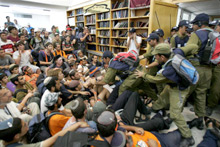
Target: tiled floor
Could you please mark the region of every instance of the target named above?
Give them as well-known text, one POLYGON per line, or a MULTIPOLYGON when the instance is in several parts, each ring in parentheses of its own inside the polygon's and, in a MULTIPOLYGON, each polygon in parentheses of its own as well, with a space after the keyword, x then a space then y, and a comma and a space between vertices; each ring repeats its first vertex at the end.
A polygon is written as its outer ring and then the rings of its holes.
MULTIPOLYGON (((202 130, 198 130, 197 128, 192 128, 191 131, 192 129, 192 133, 195 140, 195 145, 192 147, 196 147, 201 141, 202 140, 205 133, 206 129, 202 130)), ((194 119, 196 117, 193 111, 192 113, 189 109, 193 107, 191 105, 185 108, 184 109, 183 114, 187 122, 188 121, 194 119)), ((211 117, 216 119, 216 120, 220 121, 220 106, 216 108, 211 116, 211 117)), ((168 130, 164 130, 160 132, 166 133, 174 130, 177 129, 176 125, 173 123, 172 122, 170 129, 168 130)))

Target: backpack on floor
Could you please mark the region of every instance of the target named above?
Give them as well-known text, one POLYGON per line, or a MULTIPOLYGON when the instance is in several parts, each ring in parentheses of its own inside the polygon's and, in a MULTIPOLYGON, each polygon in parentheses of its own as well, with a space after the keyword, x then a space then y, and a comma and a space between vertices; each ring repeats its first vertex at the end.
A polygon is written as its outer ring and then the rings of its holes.
POLYGON ((54 142, 54 147, 60 147, 62 145, 66 147, 87 147, 91 146, 100 147, 110 147, 110 144, 105 141, 95 140, 97 133, 93 133, 77 132, 73 132, 68 131, 63 137, 58 137, 55 143, 54 142))
POLYGON ((188 84, 192 84, 194 85, 198 82, 199 78, 199 75, 196 69, 189 61, 179 54, 175 54, 173 58, 172 59, 172 65, 175 70, 178 74, 179 76, 183 78, 182 82, 186 82, 185 86, 186 85, 188 84))
POLYGON ((47 116, 47 112, 45 113, 41 113, 34 116, 29 123, 28 138, 29 143, 34 143, 42 141, 47 139, 52 136, 50 133, 49 127, 48 124, 49 126, 49 121, 51 117, 57 114, 63 115, 59 112, 53 112, 48 115, 47 116))

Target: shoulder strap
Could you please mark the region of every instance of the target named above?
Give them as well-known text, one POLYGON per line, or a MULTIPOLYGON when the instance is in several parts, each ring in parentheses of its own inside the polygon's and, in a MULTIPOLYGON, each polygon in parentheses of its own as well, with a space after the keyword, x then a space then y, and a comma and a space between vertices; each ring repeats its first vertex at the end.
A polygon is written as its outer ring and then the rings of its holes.
POLYGON ((47 63, 48 61, 48 60, 46 52, 43 50, 43 51, 45 55, 45 59, 47 63))
POLYGON ((19 92, 21 92, 27 93, 29 91, 26 89, 18 89, 14 92, 15 93, 13 94, 15 98, 16 96, 19 92))
POLYGON ((87 144, 87 145, 91 145, 97 147, 111 147, 111 146, 108 142, 104 141, 96 140, 91 140, 93 141, 89 141, 87 144))

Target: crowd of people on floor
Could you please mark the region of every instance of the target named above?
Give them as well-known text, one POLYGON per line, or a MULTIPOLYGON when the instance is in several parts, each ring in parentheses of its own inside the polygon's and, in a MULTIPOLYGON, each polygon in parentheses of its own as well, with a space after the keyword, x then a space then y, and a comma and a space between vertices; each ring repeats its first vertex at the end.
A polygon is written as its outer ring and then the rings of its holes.
MULTIPOLYGON (((213 40, 220 38, 220 21, 209 22, 208 14, 203 13, 196 16, 192 23, 185 20, 180 21, 177 27, 172 27, 170 38, 164 39, 164 31, 160 28, 150 33, 146 41, 151 48, 145 54, 139 55, 142 40, 134 28, 130 28, 127 42, 128 52, 121 52, 116 55, 107 49, 100 58, 98 54, 87 56, 86 42, 92 41, 89 28, 72 28, 68 25, 60 34, 56 27, 52 25, 51 32, 44 30, 36 30, 32 27, 24 28, 18 28, 14 23, 10 22, 10 17, 6 17, 5 29, 0 32, 0 139, 5 146, 53 146, 60 135, 64 136, 70 130, 78 133, 95 134, 93 139, 98 141, 92 146, 135 147, 186 147, 196 144, 190 128, 196 127, 201 130, 206 129, 206 133, 197 147, 220 147, 220 122, 210 117, 215 107, 219 105, 220 93, 218 88, 220 81, 219 75, 220 71, 220 62, 206 64, 204 56, 207 44, 211 38, 210 33, 218 35, 213 40), (190 62, 198 74, 196 83, 190 84, 175 68, 173 62, 177 54, 190 62), (187 123, 182 113, 187 102, 193 103, 196 118, 187 123), (178 129, 167 133, 160 133, 161 130, 169 129, 173 121, 178 129), (37 121, 45 126, 45 131, 36 128, 37 121), (147 67, 139 63, 143 59, 147 60, 147 67)), ((69 141, 69 145, 74 146, 74 142, 69 141)))

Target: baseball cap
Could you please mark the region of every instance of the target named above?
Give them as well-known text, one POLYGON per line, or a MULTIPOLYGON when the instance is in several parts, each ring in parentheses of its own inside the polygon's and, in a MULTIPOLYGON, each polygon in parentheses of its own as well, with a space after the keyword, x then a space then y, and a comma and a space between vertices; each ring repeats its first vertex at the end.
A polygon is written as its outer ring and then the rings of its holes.
POLYGON ((157 29, 157 30, 152 33, 155 33, 157 34, 161 37, 165 36, 164 35, 164 31, 161 29, 157 29))
POLYGON ((13 118, 11 118, 6 120, 5 120, 1 122, 0 123, 0 129, 1 131, 4 130, 8 129, 12 127, 13 127, 13 118))
POLYGON ((136 29, 132 28, 128 31, 131 33, 137 32, 136 31, 136 29))
POLYGON ((176 27, 172 27, 171 32, 175 30, 176 31, 178 31, 178 27, 174 26, 176 27))
POLYGON ((191 21, 192 24, 197 22, 200 21, 209 22, 209 18, 208 14, 202 13, 200 14, 199 14, 195 17, 193 21, 191 21))
POLYGON ((156 40, 154 39, 159 40, 159 36, 155 33, 151 33, 146 40, 147 42, 151 40, 156 40))
POLYGON ((189 27, 190 25, 189 26, 189 21, 187 20, 181 20, 179 23, 178 27, 180 27, 184 26, 189 27))
POLYGON ((89 75, 91 77, 93 77, 96 72, 99 71, 100 71, 101 67, 92 66, 89 71, 90 72, 89 75))
POLYGON ((208 24, 211 26, 213 26, 220 25, 220 22, 217 20, 213 20, 215 21, 212 21, 208 24))
POLYGON ((10 72, 15 68, 20 66, 16 64, 11 64, 9 67, 9 70, 10 72))
POLYGON ((46 107, 51 106, 52 106, 57 103, 58 98, 60 94, 61 93, 57 93, 53 92, 54 93, 49 92, 45 97, 45 105, 46 107))
POLYGON ((152 52, 152 55, 161 54, 169 54, 171 52, 170 45, 166 43, 161 43, 159 44, 158 44, 152 52))
POLYGON ((109 51, 105 51, 103 54, 103 58, 105 58, 109 57, 110 59, 113 58, 113 53, 109 51))

